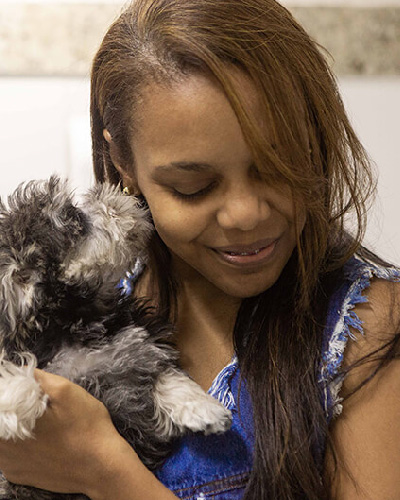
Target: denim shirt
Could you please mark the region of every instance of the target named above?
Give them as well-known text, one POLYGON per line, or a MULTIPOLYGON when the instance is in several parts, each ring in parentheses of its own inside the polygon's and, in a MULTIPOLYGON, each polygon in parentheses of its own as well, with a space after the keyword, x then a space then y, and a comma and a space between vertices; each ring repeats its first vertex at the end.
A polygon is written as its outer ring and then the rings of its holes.
MULTIPOLYGON (((155 472, 158 479, 178 497, 183 500, 237 500, 242 499, 252 467, 253 459, 254 432, 251 401, 244 382, 240 377, 240 371, 236 356, 217 376, 208 392, 231 410, 233 419, 231 429, 222 435, 212 435, 190 434, 176 441, 172 452, 161 467, 155 472)), ((340 414, 342 409, 339 393, 343 380, 337 377, 343 359, 344 349, 349 338, 357 340, 349 327, 363 335, 362 323, 353 309, 359 303, 369 300, 363 292, 369 287, 371 278, 375 277, 392 281, 400 281, 400 270, 382 267, 355 256, 345 264, 343 281, 330 298, 326 323, 322 340, 322 355, 318 373, 318 380, 323 396, 321 401, 328 421, 340 414)), ((142 270, 139 263, 120 285, 124 293, 131 293, 133 284, 142 270)), ((325 443, 321 443, 321 450, 325 448, 325 443)))

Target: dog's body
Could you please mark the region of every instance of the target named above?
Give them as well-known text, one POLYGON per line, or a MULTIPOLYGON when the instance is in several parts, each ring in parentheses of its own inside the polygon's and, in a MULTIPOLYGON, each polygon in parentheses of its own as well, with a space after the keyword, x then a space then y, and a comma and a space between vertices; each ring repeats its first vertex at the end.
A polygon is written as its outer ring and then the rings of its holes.
MULTIPOLYGON (((9 207, 0 204, 0 338, 3 353, 0 359, 0 439, 32 438, 36 419, 46 411, 47 397, 34 379, 33 372, 36 366, 65 377, 82 386, 105 404, 119 432, 131 444, 145 464, 152 470, 162 463, 169 451, 172 439, 188 431, 221 432, 229 428, 231 416, 228 411, 179 370, 177 353, 172 346, 170 329, 152 314, 151 310, 130 296, 124 298, 116 286, 125 270, 144 257, 151 230, 146 213, 133 198, 121 195, 116 188, 100 184, 87 193, 79 205, 64 183, 54 177, 46 182, 32 182, 20 188, 9 199, 9 207)), ((81 495, 62 495, 10 484, 5 479, 0 487, 0 499, 45 500, 87 498, 81 495)))

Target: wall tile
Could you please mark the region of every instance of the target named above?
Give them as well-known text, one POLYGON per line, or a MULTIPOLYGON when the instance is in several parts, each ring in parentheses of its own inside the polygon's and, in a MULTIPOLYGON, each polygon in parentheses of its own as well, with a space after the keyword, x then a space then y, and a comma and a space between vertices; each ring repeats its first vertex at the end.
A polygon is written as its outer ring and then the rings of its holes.
MULTIPOLYGON (((117 16, 121 8, 120 5, 105 3, 58 4, 44 3, 27 4, 25 3, 0 3, 0 75, 26 75, 85 76, 89 75, 91 61, 106 29, 117 16)), ((292 7, 293 14, 319 43, 326 48, 333 57, 330 61, 336 73, 344 75, 387 75, 400 74, 400 8, 395 6, 376 8, 330 7, 292 7)))

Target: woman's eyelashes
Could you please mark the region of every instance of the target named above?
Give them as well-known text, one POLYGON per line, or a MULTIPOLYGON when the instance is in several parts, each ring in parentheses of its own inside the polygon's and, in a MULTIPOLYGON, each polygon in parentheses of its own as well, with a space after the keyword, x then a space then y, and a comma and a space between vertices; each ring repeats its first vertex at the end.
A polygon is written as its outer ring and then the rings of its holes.
POLYGON ((201 189, 191 192, 185 193, 176 188, 172 188, 171 191, 172 195, 177 198, 181 200, 188 201, 194 201, 203 197, 207 196, 216 186, 216 182, 212 182, 205 187, 201 189))

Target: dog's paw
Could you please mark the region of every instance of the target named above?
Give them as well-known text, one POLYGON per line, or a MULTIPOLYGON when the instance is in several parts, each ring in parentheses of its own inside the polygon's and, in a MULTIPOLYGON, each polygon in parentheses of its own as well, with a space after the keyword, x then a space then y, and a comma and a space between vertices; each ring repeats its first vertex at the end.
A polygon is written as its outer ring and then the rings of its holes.
POLYGON ((208 394, 203 393, 203 397, 192 401, 188 402, 187 412, 184 412, 184 426, 188 429, 194 432, 202 432, 206 435, 216 433, 222 433, 226 431, 231 427, 232 419, 231 412, 221 403, 208 394))
POLYGON ((48 397, 43 392, 39 384, 34 377, 34 370, 36 367, 36 360, 34 356, 30 354, 24 354, 21 358, 21 365, 14 364, 6 360, 3 352, 0 356, 0 438, 5 440, 14 439, 24 439, 33 437, 33 432, 36 420, 46 411, 48 397))
POLYGON ((177 431, 182 434, 189 430, 193 432, 202 432, 207 434, 224 432, 230 428, 232 419, 231 412, 218 401, 204 391, 198 384, 182 373, 173 370, 161 375, 156 385, 155 392, 156 412, 158 416, 157 432, 162 435, 170 436, 175 435, 177 431))

